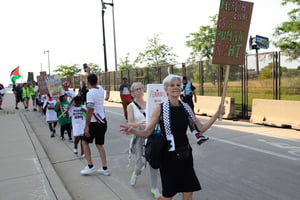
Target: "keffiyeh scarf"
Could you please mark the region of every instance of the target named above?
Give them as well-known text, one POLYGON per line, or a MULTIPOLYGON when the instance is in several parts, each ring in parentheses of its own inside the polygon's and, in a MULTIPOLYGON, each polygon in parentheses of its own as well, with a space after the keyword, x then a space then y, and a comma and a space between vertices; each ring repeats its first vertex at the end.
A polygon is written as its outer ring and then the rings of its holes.
MULTIPOLYGON (((163 111, 162 109, 163 116, 163 120, 166 136, 166 137, 169 142, 171 146, 169 150, 170 151, 175 151, 175 142, 174 137, 171 130, 171 122, 170 115, 171 117, 170 108, 170 100, 163 102, 163 107, 162 105, 163 111)), ((197 131, 195 115, 194 116, 193 112, 189 106, 185 103, 181 101, 179 101, 181 106, 183 107, 188 117, 189 121, 189 127, 197 143, 200 139, 201 133, 198 131, 197 131)))

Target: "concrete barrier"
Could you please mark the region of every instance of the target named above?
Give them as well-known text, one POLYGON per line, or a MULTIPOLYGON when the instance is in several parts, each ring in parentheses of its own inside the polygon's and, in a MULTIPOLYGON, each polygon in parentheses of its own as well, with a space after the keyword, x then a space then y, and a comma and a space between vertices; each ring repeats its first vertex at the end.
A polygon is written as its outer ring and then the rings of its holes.
POLYGON ((275 100, 257 99, 253 99, 252 106, 252 112, 250 120, 251 123, 262 124, 280 127, 284 127, 289 126, 294 129, 300 130, 300 101, 275 100))
POLYGON ((109 91, 109 94, 107 99, 106 100, 110 102, 114 102, 121 103, 122 102, 120 96, 120 92, 118 91, 109 91))
MULTIPOLYGON (((109 96, 109 91, 105 90, 104 96, 105 100, 108 100, 109 96)), ((79 89, 78 88, 74 89, 73 88, 69 88, 69 89, 74 91, 76 95, 79 94, 79 89)))
MULTIPOLYGON (((197 96, 197 103, 195 103, 195 107, 194 109, 196 114, 211 116, 214 115, 221 101, 221 97, 209 96, 197 96)), ((229 97, 225 97, 225 113, 223 117, 225 119, 231 119, 236 117, 235 110, 235 105, 234 98, 229 97)), ((109 97, 108 100, 110 102, 114 102, 121 103, 120 95, 119 91, 110 91, 109 97)), ((146 92, 144 95, 144 99, 146 100, 146 92)))
MULTIPOLYGON (((196 114, 202 115, 213 116, 216 112, 221 101, 221 97, 211 96, 198 96, 197 94, 197 103, 195 103, 195 105, 194 110, 196 114)), ((225 104, 225 113, 222 118, 227 119, 231 119, 236 117, 235 110, 235 103, 234 98, 230 97, 225 97, 224 106, 225 104)))

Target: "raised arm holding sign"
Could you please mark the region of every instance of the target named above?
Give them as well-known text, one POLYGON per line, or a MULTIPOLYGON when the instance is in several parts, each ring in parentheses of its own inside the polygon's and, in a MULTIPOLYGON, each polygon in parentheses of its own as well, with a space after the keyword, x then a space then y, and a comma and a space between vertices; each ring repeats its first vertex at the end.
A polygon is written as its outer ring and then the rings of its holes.
POLYGON ((244 1, 221 0, 220 4, 215 43, 213 56, 212 63, 215 64, 227 65, 226 73, 224 79, 223 92, 221 100, 221 104, 223 105, 225 99, 230 68, 230 65, 240 65, 244 64, 245 51, 246 47, 251 18, 253 7, 253 3, 244 1))

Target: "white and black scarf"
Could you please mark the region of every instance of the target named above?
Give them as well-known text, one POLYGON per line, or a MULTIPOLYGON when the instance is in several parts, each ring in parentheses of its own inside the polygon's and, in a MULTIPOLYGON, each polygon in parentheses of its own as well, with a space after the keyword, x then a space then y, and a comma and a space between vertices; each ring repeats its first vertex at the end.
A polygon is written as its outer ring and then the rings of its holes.
MULTIPOLYGON (((165 130, 167 140, 170 142, 171 146, 172 147, 168 150, 171 151, 175 151, 175 142, 174 137, 171 130, 171 122, 170 115, 171 117, 170 106, 170 100, 163 102, 162 108, 164 128, 165 130)), ((189 120, 189 127, 192 133, 192 134, 196 140, 197 143, 201 134, 197 131, 195 115, 194 116, 193 112, 189 106, 185 103, 181 101, 179 101, 181 106, 184 108, 185 112, 186 113, 189 120)))

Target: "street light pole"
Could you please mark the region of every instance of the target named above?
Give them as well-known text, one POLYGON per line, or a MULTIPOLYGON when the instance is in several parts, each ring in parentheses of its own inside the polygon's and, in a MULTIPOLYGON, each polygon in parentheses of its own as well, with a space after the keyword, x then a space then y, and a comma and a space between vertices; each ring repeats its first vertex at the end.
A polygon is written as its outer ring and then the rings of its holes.
POLYGON ((113 26, 113 32, 114 46, 114 50, 115 66, 115 74, 114 72, 115 76, 114 84, 115 86, 115 91, 117 88, 117 82, 118 84, 117 80, 118 78, 117 69, 118 71, 117 64, 117 57, 116 42, 116 38, 115 23, 114 7, 114 5, 115 5, 113 0, 112 0, 112 4, 113 4, 112 8, 112 12, 113 26))
POLYGON ((51 75, 50 72, 50 61, 49 50, 45 51, 44 52, 45 55, 47 51, 48 57, 48 64, 49 76, 51 75))
POLYGON ((112 13, 113 25, 113 29, 114 47, 114 53, 115 67, 115 71, 117 71, 117 60, 116 43, 115 25, 114 8, 114 4, 113 0, 112 1, 112 3, 107 3, 102 0, 101 0, 102 4, 102 23, 103 39, 104 57, 105 72, 107 72, 107 60, 106 45, 105 30, 105 26, 104 17, 105 13, 106 5, 110 5, 112 8, 112 13))
POLYGON ((113 30, 114 46, 115 64, 115 70, 117 73, 117 57, 116 42, 116 37, 115 26, 115 22, 114 7, 114 1, 112 0, 112 9, 113 25, 113 30))
POLYGON ((105 25, 104 18, 106 6, 104 5, 109 5, 113 6, 114 5, 110 3, 106 3, 102 1, 104 0, 101 0, 102 4, 102 28, 103 34, 102 32, 103 36, 103 44, 104 56, 104 60, 105 72, 107 72, 108 71, 107 66, 107 61, 106 46, 105 30, 105 25))

